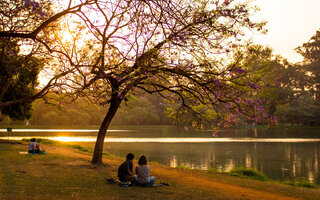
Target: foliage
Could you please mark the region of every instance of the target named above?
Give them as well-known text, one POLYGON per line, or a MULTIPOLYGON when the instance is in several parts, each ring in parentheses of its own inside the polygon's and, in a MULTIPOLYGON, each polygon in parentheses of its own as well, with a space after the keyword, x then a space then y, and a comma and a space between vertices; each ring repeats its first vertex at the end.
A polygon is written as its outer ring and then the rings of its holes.
MULTIPOLYGON (((255 117, 254 124, 260 125, 266 123, 265 119, 269 119, 270 124, 293 124, 316 125, 319 121, 319 106, 307 89, 308 81, 307 83, 308 77, 303 67, 296 64, 295 65, 291 64, 279 56, 273 56, 272 49, 258 45, 250 45, 242 52, 239 53, 245 57, 241 61, 242 68, 248 70, 254 70, 256 73, 252 75, 260 79, 260 87, 259 92, 251 93, 251 97, 246 97, 250 101, 254 101, 256 110, 262 114, 255 117)), ((242 118, 238 125, 244 125, 251 124, 253 123, 244 118, 242 118)))
POLYGON ((310 125, 315 125, 320 123, 319 118, 319 112, 320 108, 319 106, 314 99, 310 95, 305 93, 305 94, 300 95, 296 95, 292 101, 292 102, 286 104, 280 105, 278 105, 275 114, 280 122, 285 123, 295 124, 310 125))
POLYGON ((210 168, 206 171, 209 173, 217 173, 219 171, 215 168, 210 168))
POLYGON ((2 0, 0 4, 1 22, 1 26, 0 31, 7 31, 12 33, 17 32, 25 32, 30 29, 38 27, 44 21, 50 16, 51 12, 51 0, 33 1, 35 0, 2 0))
POLYGON ((267 181, 270 179, 263 174, 264 173, 259 172, 254 169, 244 168, 245 167, 240 167, 238 168, 233 169, 227 174, 234 176, 243 177, 258 180, 263 181, 267 181))
POLYGON ((89 152, 90 151, 86 148, 79 145, 71 145, 72 148, 85 152, 89 152))
MULTIPOLYGON (((39 125, 50 126, 99 126, 105 114, 105 107, 97 105, 87 101, 83 98, 80 98, 73 102, 68 104, 51 105, 47 102, 41 99, 36 100, 33 104, 33 113, 32 117, 29 121, 31 125, 35 126, 39 125)), ((129 104, 122 103, 118 113, 113 121, 113 125, 172 125, 172 121, 165 113, 164 102, 158 97, 151 95, 146 95, 144 96, 131 96, 129 104)), ((46 98, 58 99, 59 95, 51 94, 46 98)))
POLYGON ((31 103, 26 100, 18 103, 14 103, 15 101, 23 99, 34 96, 36 92, 36 87, 38 84, 38 75, 44 63, 39 59, 36 58, 31 55, 19 55, 20 49, 16 42, 11 42, 7 43, 6 41, 0 40, 0 52, 1 50, 0 59, 0 100, 0 109, 2 113, 10 116, 10 118, 15 119, 21 120, 30 118, 32 112, 31 107, 31 103))
MULTIPOLYGON (((21 120, 30 118, 32 113, 31 104, 31 100, 38 98, 45 93, 46 89, 37 91, 36 88, 38 85, 38 75, 45 64, 44 57, 40 57, 42 48, 38 45, 34 44, 30 41, 25 41, 18 38, 4 37, 0 37, 0 119, 1 120, 2 114, 8 115, 13 119, 21 120)), ((46 0, 39 3, 37 1, 15 0, 5 0, 0 2, 0 32, 23 32, 30 28, 33 28, 39 25, 42 21, 46 19, 51 9, 51 5, 50 1, 46 0)))
MULTIPOLYGON (((218 2, 197 2, 193 5, 186 1, 185 4, 173 4, 165 1, 163 6, 158 2, 152 2, 147 3, 139 1, 130 3, 118 1, 119 9, 109 11, 122 17, 121 23, 118 18, 110 18, 111 14, 102 9, 98 11, 103 17, 97 22, 88 17, 91 10, 81 12, 81 19, 85 18, 90 25, 88 29, 100 40, 89 40, 92 44, 86 51, 75 46, 69 46, 80 55, 87 55, 71 66, 76 68, 80 76, 71 76, 67 79, 72 82, 73 89, 77 86, 80 90, 87 89, 86 96, 89 92, 103 104, 114 101, 118 103, 128 99, 129 93, 136 93, 138 88, 150 93, 160 93, 171 102, 181 104, 176 112, 180 113, 189 112, 195 117, 202 118, 202 113, 198 112, 198 107, 226 107, 226 103, 233 104, 229 109, 237 113, 237 108, 243 104, 247 109, 251 106, 246 103, 238 104, 234 97, 240 97, 244 91, 236 86, 240 82, 243 87, 250 88, 245 78, 245 73, 238 75, 241 70, 235 67, 236 62, 229 65, 220 64, 212 57, 217 53, 229 52, 234 39, 241 35, 241 31, 233 22, 245 27, 260 27, 260 24, 251 23, 248 17, 247 4, 239 5, 232 1, 223 3, 218 2), (162 20, 171 18, 172 24, 162 20), (96 55, 95 51, 99 51, 100 48, 104 51, 96 55), (86 59, 89 52, 91 60, 86 59), (223 31, 221 27, 229 27, 223 31), (100 42, 108 39, 105 44, 100 42), (173 14, 179 12, 181 16, 173 14), (98 50, 95 46, 101 46, 98 50), (165 27, 160 25, 166 23, 165 27), (150 27, 145 27, 146 23, 150 27)), ((216 117, 209 120, 222 121, 229 115, 220 116, 216 113, 216 117)), ((99 7, 109 7, 109 1, 95 5, 99 7)), ((74 44, 82 38, 76 38, 81 32, 77 31, 74 35, 74 44)), ((69 60, 73 60, 73 56, 66 51, 69 60)), ((68 94, 68 98, 78 94, 77 89, 74 94, 68 94)))
POLYGON ((190 168, 186 166, 182 165, 178 166, 177 165, 176 169, 187 170, 191 169, 190 168))
POLYGON ((57 5, 58 1, 50 0, 5 0, 0 2, 0 41, 2 50, 1 61, 7 61, 0 64, 1 69, 0 80, 1 85, 0 90, 0 122, 2 118, 2 111, 6 114, 11 116, 11 118, 20 120, 30 118, 31 108, 31 102, 38 98, 42 97, 54 87, 60 84, 58 80, 70 71, 60 71, 55 68, 60 56, 53 55, 54 50, 50 49, 50 45, 54 45, 56 35, 55 30, 59 30, 59 19, 70 13, 75 13, 84 5, 89 5, 94 1, 86 1, 77 5, 72 5, 71 0, 68 7, 61 11, 57 11, 62 8, 57 5), (33 81, 27 82, 26 77, 36 80, 40 69, 42 70, 45 65, 47 72, 43 73, 49 75, 48 80, 46 85, 42 85, 35 90, 35 87, 39 85, 33 81), (7 99, 3 98, 6 93, 7 99), (24 81, 20 79, 24 77, 24 81))
POLYGON ((308 42, 297 48, 297 52, 301 54, 304 58, 302 65, 309 74, 308 78, 307 80, 309 84, 307 85, 308 89, 308 90, 315 98, 319 103, 320 99, 320 30, 318 30, 311 38, 308 42))
POLYGON ((158 101, 153 101, 152 96, 146 95, 140 97, 131 95, 128 99, 128 103, 126 105, 122 104, 119 109, 113 121, 113 124, 118 125, 157 125, 165 123, 172 124, 168 119, 169 118, 163 114, 165 109, 163 106, 159 105, 158 101))
POLYGON ((299 187, 313 188, 315 189, 319 188, 319 185, 317 185, 313 183, 311 183, 307 180, 302 180, 290 181, 289 180, 285 181, 281 182, 281 183, 294 186, 299 187))
MULTIPOLYGON (((292 67, 285 70, 283 74, 283 78, 285 78, 287 83, 292 83, 288 85, 291 90, 290 98, 282 104, 276 105, 277 109, 276 113, 275 113, 282 122, 283 123, 299 124, 308 125, 316 125, 320 124, 320 106, 319 102, 320 98, 320 84, 319 86, 320 80, 319 72, 320 67, 319 62, 320 64, 320 31, 317 31, 315 35, 306 43, 296 49, 298 53, 299 53, 304 57, 304 61, 295 65, 292 67)), ((284 94, 288 94, 288 89, 283 93, 284 94)))

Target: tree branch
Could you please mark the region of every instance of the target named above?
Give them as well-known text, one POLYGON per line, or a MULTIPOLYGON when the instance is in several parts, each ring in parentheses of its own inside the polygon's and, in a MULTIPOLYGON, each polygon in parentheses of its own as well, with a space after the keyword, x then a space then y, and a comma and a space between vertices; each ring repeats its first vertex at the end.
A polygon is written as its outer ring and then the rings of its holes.
POLYGON ((73 7, 67 9, 54 15, 42 23, 41 25, 31 32, 28 33, 7 31, 0 31, 0 37, 4 37, 23 38, 36 39, 36 38, 40 31, 47 27, 48 25, 62 17, 68 14, 73 13, 80 11, 82 6, 87 5, 93 4, 96 1, 94 0, 89 0, 85 2, 73 7))

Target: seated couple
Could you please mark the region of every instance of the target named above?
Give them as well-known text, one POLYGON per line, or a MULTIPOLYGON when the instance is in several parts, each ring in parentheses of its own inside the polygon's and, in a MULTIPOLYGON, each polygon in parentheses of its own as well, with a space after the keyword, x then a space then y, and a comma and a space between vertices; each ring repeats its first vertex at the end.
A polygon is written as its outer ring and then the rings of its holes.
POLYGON ((132 171, 133 167, 133 162, 134 154, 130 153, 128 153, 126 157, 126 161, 122 163, 118 169, 118 176, 120 181, 123 182, 130 182, 133 184, 144 186, 152 186, 155 180, 155 177, 153 176, 150 177, 150 167, 151 166, 147 165, 147 160, 146 156, 142 155, 140 157, 138 161, 138 165, 136 168, 136 175, 134 175, 132 171))

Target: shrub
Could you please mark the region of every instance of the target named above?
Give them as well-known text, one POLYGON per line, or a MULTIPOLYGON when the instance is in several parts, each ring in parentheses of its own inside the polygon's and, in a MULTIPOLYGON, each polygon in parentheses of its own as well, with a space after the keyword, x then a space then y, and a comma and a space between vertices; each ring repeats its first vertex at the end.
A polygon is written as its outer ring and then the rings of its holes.
POLYGON ((270 179, 262 173, 257 171, 258 170, 248 168, 240 167, 238 168, 233 169, 227 174, 234 176, 243 177, 258 180, 262 181, 266 181, 270 179))
POLYGON ((219 171, 215 168, 210 168, 206 171, 209 173, 215 173, 219 171))
POLYGON ((299 187, 313 188, 317 189, 315 188, 319 188, 319 186, 313 183, 311 183, 307 180, 300 180, 292 181, 288 180, 283 182, 285 184, 294 186, 299 187))
POLYGON ((79 145, 71 145, 72 148, 77 149, 84 152, 88 152, 90 151, 86 148, 79 145))
POLYGON ((182 170, 191 169, 189 167, 181 165, 182 166, 175 167, 178 169, 184 169, 182 170))

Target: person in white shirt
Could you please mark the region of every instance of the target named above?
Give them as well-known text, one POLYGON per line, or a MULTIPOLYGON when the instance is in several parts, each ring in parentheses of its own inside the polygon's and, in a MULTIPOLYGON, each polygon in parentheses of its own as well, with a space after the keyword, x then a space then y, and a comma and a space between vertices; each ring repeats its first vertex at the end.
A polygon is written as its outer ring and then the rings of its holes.
POLYGON ((137 183, 143 186, 152 186, 155 180, 155 177, 153 176, 150 177, 150 167, 151 166, 147 165, 147 160, 146 156, 142 155, 141 155, 138 161, 138 166, 136 168, 137 183))
POLYGON ((28 153, 32 153, 33 154, 38 153, 39 155, 40 151, 40 147, 38 143, 36 143, 36 138, 32 138, 30 141, 28 149, 28 153))

